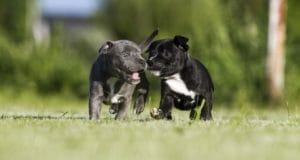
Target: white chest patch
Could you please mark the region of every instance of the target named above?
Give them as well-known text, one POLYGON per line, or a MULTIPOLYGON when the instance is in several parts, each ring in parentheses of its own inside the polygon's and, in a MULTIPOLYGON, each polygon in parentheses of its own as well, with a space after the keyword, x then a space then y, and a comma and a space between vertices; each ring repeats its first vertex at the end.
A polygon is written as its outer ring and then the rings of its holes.
POLYGON ((196 93, 193 91, 189 90, 184 82, 181 78, 179 74, 174 74, 174 75, 167 77, 165 77, 167 85, 169 86, 171 90, 177 93, 182 94, 186 96, 188 96, 192 98, 193 100, 195 97, 196 93))
POLYGON ((110 102, 113 103, 120 103, 120 98, 124 96, 119 94, 114 94, 115 90, 115 86, 117 81, 118 81, 118 78, 114 77, 112 77, 108 79, 106 83, 109 85, 110 89, 109 98, 110 96, 110 102))
POLYGON ((160 71, 150 71, 153 75, 158 76, 162 75, 161 74, 160 71))
POLYGON ((112 77, 108 79, 106 83, 109 85, 110 89, 110 93, 108 94, 113 95, 115 89, 115 85, 118 79, 114 77, 112 77))

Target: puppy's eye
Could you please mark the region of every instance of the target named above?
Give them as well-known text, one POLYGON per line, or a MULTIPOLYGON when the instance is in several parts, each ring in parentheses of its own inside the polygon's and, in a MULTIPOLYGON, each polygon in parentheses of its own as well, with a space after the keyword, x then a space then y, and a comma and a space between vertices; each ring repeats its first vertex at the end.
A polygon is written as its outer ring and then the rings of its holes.
POLYGON ((170 58, 172 56, 171 53, 165 50, 162 52, 163 57, 168 58, 170 58))

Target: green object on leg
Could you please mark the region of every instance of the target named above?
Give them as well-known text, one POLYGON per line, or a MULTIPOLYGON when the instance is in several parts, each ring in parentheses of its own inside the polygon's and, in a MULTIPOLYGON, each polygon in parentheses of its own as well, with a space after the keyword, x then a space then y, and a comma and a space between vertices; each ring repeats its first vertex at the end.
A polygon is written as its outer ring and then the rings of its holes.
POLYGON ((201 110, 206 102, 207 101, 203 98, 200 106, 197 111, 196 119, 200 119, 201 111, 201 110))
POLYGON ((197 111, 193 109, 191 110, 190 115, 190 120, 200 119, 201 111, 201 110, 203 107, 206 101, 205 99, 202 99, 200 107, 197 109, 197 111))
POLYGON ((195 120, 197 116, 197 113, 193 108, 190 113, 190 120, 195 120))

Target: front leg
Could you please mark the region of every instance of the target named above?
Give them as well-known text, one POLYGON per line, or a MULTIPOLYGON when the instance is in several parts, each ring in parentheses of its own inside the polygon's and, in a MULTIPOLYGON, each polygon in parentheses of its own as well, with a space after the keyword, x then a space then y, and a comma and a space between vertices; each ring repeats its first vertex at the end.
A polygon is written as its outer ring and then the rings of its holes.
POLYGON ((141 80, 142 80, 140 84, 138 84, 136 88, 137 92, 138 95, 137 95, 134 105, 134 109, 137 115, 138 114, 139 114, 143 112, 144 110, 145 104, 147 100, 149 88, 149 83, 146 77, 145 73, 142 73, 141 76, 141 80))
POLYGON ((152 118, 157 119, 168 118, 166 119, 170 120, 172 119, 172 115, 171 111, 174 104, 174 100, 173 96, 170 95, 170 90, 168 86, 166 84, 162 83, 161 98, 160 102, 160 106, 159 109, 154 108, 154 109, 150 111, 150 116, 151 114, 152 118))
POLYGON ((90 87, 89 104, 89 119, 99 119, 100 115, 101 107, 101 102, 102 104, 104 94, 103 93, 103 89, 102 84, 98 81, 91 81, 90 83, 90 87))
POLYGON ((130 107, 131 97, 127 97, 129 98, 125 98, 119 105, 118 103, 118 109, 117 113, 115 117, 115 119, 125 119, 127 118, 127 114, 130 107))
POLYGON ((115 119, 123 119, 127 118, 127 114, 129 109, 132 97, 132 95, 136 86, 128 83, 126 82, 124 82, 121 87, 117 94, 113 96, 112 100, 111 98, 112 103, 117 103, 118 105, 118 109, 117 113, 115 117, 115 119))

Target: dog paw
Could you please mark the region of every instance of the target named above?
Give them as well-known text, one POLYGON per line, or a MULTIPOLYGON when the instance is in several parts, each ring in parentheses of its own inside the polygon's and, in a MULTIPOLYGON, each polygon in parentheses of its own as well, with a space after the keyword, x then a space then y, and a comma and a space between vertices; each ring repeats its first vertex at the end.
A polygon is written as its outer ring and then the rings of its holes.
POLYGON ((115 109, 109 108, 109 113, 112 114, 116 114, 117 112, 115 109))
POLYGON ((109 109, 109 113, 112 114, 116 114, 117 113, 119 109, 119 105, 114 103, 113 105, 112 103, 109 109))
POLYGON ((164 117, 163 114, 162 110, 157 108, 152 108, 150 111, 150 116, 155 119, 162 119, 164 117))
POLYGON ((144 110, 144 107, 143 106, 139 106, 138 108, 137 106, 135 111, 137 115, 141 114, 144 110))
POLYGON ((136 114, 138 115, 144 111, 145 103, 144 104, 144 99, 143 98, 139 98, 135 101, 134 105, 134 109, 136 114))

